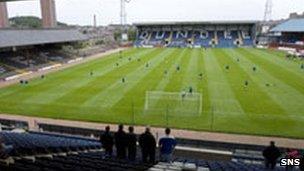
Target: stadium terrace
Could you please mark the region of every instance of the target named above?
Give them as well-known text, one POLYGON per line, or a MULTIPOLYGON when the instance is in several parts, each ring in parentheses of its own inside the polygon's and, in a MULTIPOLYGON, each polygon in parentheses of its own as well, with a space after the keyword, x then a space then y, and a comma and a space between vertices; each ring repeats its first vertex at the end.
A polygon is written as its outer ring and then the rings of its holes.
POLYGON ((204 47, 215 47, 219 48, 232 47, 253 46, 255 44, 256 34, 256 29, 257 21, 213 21, 208 22, 171 22, 137 23, 133 24, 138 28, 137 36, 137 40, 135 42, 135 47, 197 47, 195 48, 204 47))

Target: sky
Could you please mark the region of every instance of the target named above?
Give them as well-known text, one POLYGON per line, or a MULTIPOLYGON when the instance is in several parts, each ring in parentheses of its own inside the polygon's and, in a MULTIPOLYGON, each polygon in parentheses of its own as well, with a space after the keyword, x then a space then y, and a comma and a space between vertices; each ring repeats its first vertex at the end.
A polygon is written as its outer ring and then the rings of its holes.
MULTIPOLYGON (((221 20, 262 20, 264 16, 264 12, 266 0, 131 0, 131 2, 127 4, 127 23, 162 21, 198 21, 221 20)), ((88 25, 93 25, 93 16, 96 15, 98 25, 118 24, 120 21, 120 0, 56 0, 57 21, 64 22, 69 24, 88 25)), ((288 18, 289 13, 293 12, 304 13, 304 0, 273 0, 273 6, 272 19, 288 18)), ((8 2, 9 17, 31 15, 41 17, 40 10, 40 5, 38 0, 26 0, 28 1, 8 2)))

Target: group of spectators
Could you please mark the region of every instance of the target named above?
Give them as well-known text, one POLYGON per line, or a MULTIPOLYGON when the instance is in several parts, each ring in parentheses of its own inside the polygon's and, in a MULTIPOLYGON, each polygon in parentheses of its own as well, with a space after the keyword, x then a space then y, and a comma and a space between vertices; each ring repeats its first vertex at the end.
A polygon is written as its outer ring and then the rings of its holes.
MULTIPOLYGON (((142 161, 145 163, 155 164, 155 158, 157 142, 151 131, 149 127, 146 127, 145 132, 138 136, 134 133, 134 127, 130 126, 128 129, 128 133, 124 132, 124 128, 123 124, 118 126, 118 131, 114 133, 114 135, 111 134, 109 125, 105 128, 105 132, 100 136, 100 140, 105 151, 105 157, 110 159, 113 155, 113 147, 116 146, 116 157, 119 159, 127 159, 131 161, 135 161, 137 153, 137 142, 141 150, 142 156, 142 161)), ((165 130, 165 136, 159 139, 158 144, 160 151, 160 160, 164 162, 171 162, 172 158, 172 154, 176 146, 176 142, 175 138, 170 135, 171 131, 168 127, 165 130)))
MULTIPOLYGON (((144 163, 148 163, 152 164, 155 163, 155 159, 156 149, 157 143, 155 138, 152 134, 149 127, 146 128, 145 132, 138 136, 134 132, 134 127, 130 126, 127 134, 124 130, 124 125, 118 125, 118 130, 113 136, 110 132, 110 127, 108 126, 106 127, 105 132, 101 135, 100 140, 102 144, 105 151, 105 157, 109 158, 113 157, 113 147, 116 146, 116 157, 119 159, 127 159, 131 161, 135 161, 137 152, 137 142, 141 150, 142 156, 142 160, 144 163)), ((265 167, 268 169, 275 169, 278 159, 283 156, 286 158, 291 159, 301 158, 301 162, 300 169, 304 171, 303 161, 303 157, 297 150, 287 149, 285 154, 282 153, 279 148, 275 146, 275 142, 271 141, 269 146, 263 150, 263 155, 265 159, 265 167)), ((165 136, 160 138, 158 142, 160 157, 160 161, 165 162, 172 162, 172 154, 174 150, 176 145, 176 141, 174 137, 170 135, 171 131, 169 128, 165 128, 165 136)), ((285 170, 293 170, 293 166, 287 166, 285 170)))

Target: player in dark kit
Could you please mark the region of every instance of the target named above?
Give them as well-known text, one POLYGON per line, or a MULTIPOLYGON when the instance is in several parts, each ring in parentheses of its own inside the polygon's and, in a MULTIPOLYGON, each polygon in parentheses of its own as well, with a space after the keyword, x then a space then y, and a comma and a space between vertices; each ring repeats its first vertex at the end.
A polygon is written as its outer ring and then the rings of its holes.
POLYGON ((248 90, 247 89, 249 85, 249 82, 246 80, 245 79, 244 86, 244 90, 248 90))
POLYGON ((225 70, 227 70, 231 69, 230 68, 229 64, 228 66, 227 64, 225 68, 227 69, 225 70))
POLYGON ((257 69, 256 67, 253 67, 253 68, 254 73, 257 69))
POLYGON ((301 69, 304 69, 304 64, 301 64, 301 69))
POLYGON ((179 71, 180 71, 180 66, 177 66, 176 70, 179 71))
POLYGON ((200 73, 199 76, 200 80, 204 79, 203 78, 203 73, 200 73))
POLYGON ((190 85, 189 89, 189 93, 192 94, 193 93, 193 89, 190 85))
POLYGON ((186 92, 183 90, 181 94, 182 100, 184 100, 186 96, 186 92))
POLYGON ((124 77, 122 79, 122 83, 126 83, 124 82, 126 81, 124 77))
POLYGON ((246 88, 249 84, 250 83, 246 80, 244 84, 246 88))

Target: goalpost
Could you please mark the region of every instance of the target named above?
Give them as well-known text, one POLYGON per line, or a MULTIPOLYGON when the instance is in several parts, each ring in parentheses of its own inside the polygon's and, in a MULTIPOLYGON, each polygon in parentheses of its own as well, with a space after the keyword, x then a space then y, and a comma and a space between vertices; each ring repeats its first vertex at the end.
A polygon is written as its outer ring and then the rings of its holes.
POLYGON ((146 114, 158 114, 165 113, 163 112, 169 113, 174 116, 196 116, 201 115, 202 109, 202 93, 175 92, 153 91, 147 91, 145 97, 145 103, 144 110, 146 114))

